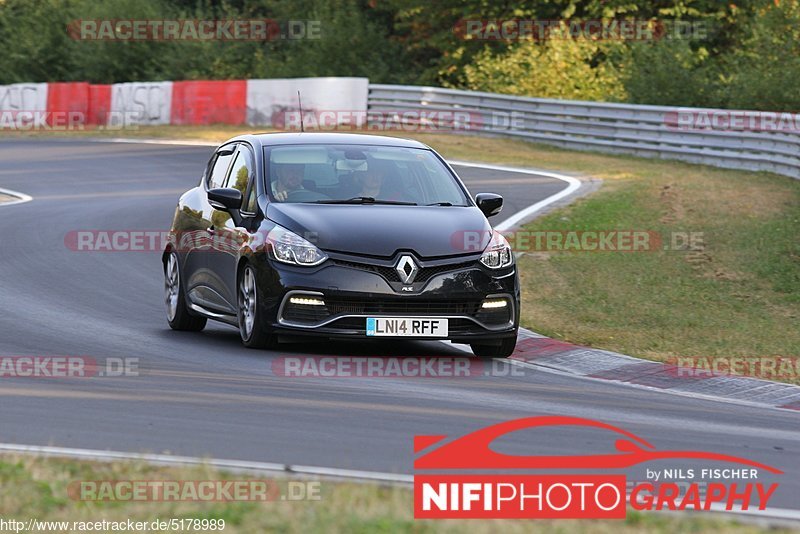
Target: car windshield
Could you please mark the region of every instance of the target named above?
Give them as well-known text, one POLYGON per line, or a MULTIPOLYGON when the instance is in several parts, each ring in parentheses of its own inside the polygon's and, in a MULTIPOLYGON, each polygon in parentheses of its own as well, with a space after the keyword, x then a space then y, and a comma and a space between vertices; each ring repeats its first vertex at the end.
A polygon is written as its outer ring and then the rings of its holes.
POLYGON ((275 202, 337 204, 385 204, 406 205, 469 206, 469 200, 459 183, 447 168, 432 151, 426 149, 357 145, 290 145, 265 148, 270 199, 275 202))

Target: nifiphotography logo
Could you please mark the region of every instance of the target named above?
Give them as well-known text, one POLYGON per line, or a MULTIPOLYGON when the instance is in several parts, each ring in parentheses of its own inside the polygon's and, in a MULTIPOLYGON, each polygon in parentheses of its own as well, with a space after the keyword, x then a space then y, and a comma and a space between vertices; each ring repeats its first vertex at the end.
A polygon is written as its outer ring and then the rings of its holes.
POLYGON ((618 427, 589 419, 561 416, 544 416, 518 419, 493 425, 452 440, 443 435, 414 437, 415 454, 424 453, 414 461, 414 514, 417 519, 472 518, 624 519, 628 507, 638 510, 659 510, 764 509, 780 484, 759 481, 759 471, 782 475, 782 470, 744 458, 703 451, 660 451, 643 439, 618 427), (492 441, 512 432, 525 429, 549 429, 565 426, 591 428, 609 432, 616 448, 612 452, 586 455, 536 456, 520 456, 501 453, 492 449, 492 441), (646 470, 648 480, 627 485, 626 474, 552 474, 552 470, 621 470, 645 463, 665 460, 707 461, 710 465, 697 469, 678 469, 646 470), (492 471, 485 474, 427 474, 435 471, 492 471), (549 470, 548 474, 514 474, 538 469, 549 470), (667 482, 667 478, 681 478, 681 483, 667 482), (737 465, 720 467, 720 463, 737 465))

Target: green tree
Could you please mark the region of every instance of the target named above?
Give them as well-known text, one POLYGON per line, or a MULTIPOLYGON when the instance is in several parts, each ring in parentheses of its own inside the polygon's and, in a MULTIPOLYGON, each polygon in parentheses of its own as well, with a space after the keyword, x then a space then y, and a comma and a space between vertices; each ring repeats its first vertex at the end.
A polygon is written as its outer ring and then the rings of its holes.
POLYGON ((735 108, 790 111, 800 109, 800 22, 800 3, 796 0, 783 0, 764 5, 747 24, 739 28, 737 39, 741 44, 721 58, 720 99, 728 106, 735 108))
POLYGON ((473 64, 464 67, 466 87, 476 90, 537 97, 603 101, 625 101, 626 95, 619 69, 610 57, 616 54, 622 45, 617 42, 609 42, 580 38, 572 38, 563 30, 554 32, 549 40, 540 42, 528 40, 519 43, 504 54, 495 57, 488 49, 479 54, 473 64))

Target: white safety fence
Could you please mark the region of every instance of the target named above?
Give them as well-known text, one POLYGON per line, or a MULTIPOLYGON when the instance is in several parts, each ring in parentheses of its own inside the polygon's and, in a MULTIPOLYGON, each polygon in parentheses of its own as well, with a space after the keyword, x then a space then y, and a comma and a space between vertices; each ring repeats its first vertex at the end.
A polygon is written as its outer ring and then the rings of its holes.
POLYGON ((767 171, 800 179, 800 114, 654 106, 545 99, 429 87, 369 84, 368 112, 385 123, 387 114, 400 123, 412 123, 417 127, 434 122, 437 129, 448 129, 477 133, 506 135, 567 148, 675 159, 728 168, 767 171))

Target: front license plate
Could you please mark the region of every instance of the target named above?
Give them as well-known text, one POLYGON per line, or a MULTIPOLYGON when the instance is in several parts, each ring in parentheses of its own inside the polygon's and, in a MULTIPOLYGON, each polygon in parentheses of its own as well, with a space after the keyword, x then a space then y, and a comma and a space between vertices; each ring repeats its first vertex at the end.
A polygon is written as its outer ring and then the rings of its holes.
POLYGON ((366 332, 368 336, 414 337, 448 337, 448 319, 444 318, 428 318, 410 317, 406 318, 388 317, 376 317, 374 318, 367 318, 366 332))

